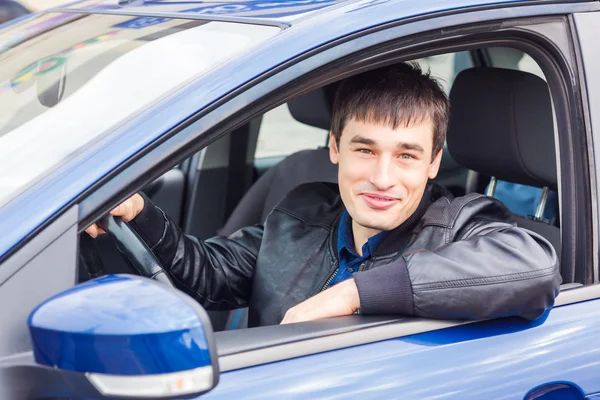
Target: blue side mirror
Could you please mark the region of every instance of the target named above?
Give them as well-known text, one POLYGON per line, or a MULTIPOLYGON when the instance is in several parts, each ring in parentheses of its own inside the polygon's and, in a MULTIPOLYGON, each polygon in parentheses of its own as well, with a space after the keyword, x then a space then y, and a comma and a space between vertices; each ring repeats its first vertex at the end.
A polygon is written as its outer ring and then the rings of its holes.
POLYGON ((36 364, 61 370, 71 375, 75 372, 88 380, 97 393, 86 393, 84 397, 103 398, 143 398, 162 399, 195 397, 208 391, 217 385, 219 376, 218 361, 213 333, 209 318, 203 308, 190 297, 181 292, 142 277, 126 275, 109 275, 76 286, 47 300, 31 312, 29 319, 29 327, 36 364))

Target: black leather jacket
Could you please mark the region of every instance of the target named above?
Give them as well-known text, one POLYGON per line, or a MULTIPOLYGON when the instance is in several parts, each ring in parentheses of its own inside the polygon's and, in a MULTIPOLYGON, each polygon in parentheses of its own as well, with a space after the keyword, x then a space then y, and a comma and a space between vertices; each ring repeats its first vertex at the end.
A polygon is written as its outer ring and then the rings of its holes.
MULTIPOLYGON (((434 318, 455 318, 478 319, 506 316, 519 316, 534 320, 554 303, 561 281, 556 253, 547 241, 535 233, 517 227, 511 213, 498 200, 478 194, 455 198, 446 190, 436 185, 429 185, 417 210, 411 218, 387 236, 369 260, 363 263, 354 277, 359 291, 362 314, 396 314, 434 318)), ((249 306, 249 326, 278 324, 288 309, 321 291, 338 268, 337 231, 343 207, 336 184, 313 183, 300 186, 292 191, 275 207, 263 225, 244 228, 227 237, 217 237, 201 242, 187 236, 167 217, 148 201, 143 211, 131 224, 146 240, 168 271, 177 286, 195 298, 207 309, 231 309, 249 306)))

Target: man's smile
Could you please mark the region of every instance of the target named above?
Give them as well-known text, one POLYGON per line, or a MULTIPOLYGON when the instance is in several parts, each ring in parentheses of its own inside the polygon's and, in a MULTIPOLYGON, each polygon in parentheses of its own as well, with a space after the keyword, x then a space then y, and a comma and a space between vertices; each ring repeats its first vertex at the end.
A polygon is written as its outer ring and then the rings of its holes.
POLYGON ((380 210, 385 210, 390 208, 399 203, 401 199, 380 194, 374 193, 362 193, 358 196, 360 196, 370 208, 380 210))

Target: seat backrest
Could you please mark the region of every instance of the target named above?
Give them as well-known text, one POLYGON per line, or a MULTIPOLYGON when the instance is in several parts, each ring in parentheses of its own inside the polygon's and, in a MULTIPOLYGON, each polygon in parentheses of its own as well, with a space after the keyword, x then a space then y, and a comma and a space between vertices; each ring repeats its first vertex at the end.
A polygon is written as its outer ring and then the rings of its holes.
POLYGON ((337 182, 337 165, 332 164, 329 158, 329 151, 326 147, 312 150, 305 150, 294 153, 287 157, 278 164, 263 174, 248 191, 239 203, 219 233, 223 235, 228 235, 243 227, 263 223, 267 216, 278 202, 290 191, 297 186, 304 183, 324 181, 325 182, 337 182))
MULTIPOLYGON (((456 162, 470 169, 499 180, 537 187, 545 187, 557 191, 557 175, 553 116, 549 90, 545 81, 535 75, 520 71, 494 68, 471 68, 459 73, 450 92, 451 118, 447 139, 448 148, 456 162)), ((559 228, 541 221, 515 216, 518 225, 544 236, 554 246, 560 258, 561 245, 559 228)))
MULTIPOLYGON (((246 226, 263 223, 267 216, 273 208, 287 193, 300 184, 314 182, 337 182, 337 166, 330 162, 328 148, 315 149, 299 151, 288 156, 278 164, 263 174, 247 192, 234 210, 224 226, 218 233, 222 235, 228 235, 246 226)), ((337 86, 337 82, 293 98, 287 104, 290 112, 296 121, 318 128, 329 130, 334 97, 337 86)), ((281 132, 283 136, 287 132, 281 132)))

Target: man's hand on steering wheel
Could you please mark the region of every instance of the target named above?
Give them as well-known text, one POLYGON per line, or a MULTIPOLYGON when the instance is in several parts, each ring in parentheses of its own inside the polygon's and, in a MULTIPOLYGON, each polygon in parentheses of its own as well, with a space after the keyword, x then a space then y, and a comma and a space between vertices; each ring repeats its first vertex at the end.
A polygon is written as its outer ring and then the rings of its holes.
POLYGON ((85 230, 91 237, 96 238, 99 234, 108 233, 116 244, 118 249, 131 261, 132 266, 142 276, 159 281, 169 286, 174 287, 174 286, 167 273, 156 256, 142 239, 127 223, 132 220, 141 213, 144 207, 144 200, 141 195, 135 194, 109 212, 112 215, 107 215, 100 219, 98 223, 92 225, 85 230))
MULTIPOLYGON (((117 217, 121 217, 126 223, 132 220, 143 210, 144 206, 144 200, 142 196, 136 193, 132 196, 110 211, 110 214, 117 217)), ((100 234, 105 234, 106 232, 96 224, 92 224, 85 230, 91 237, 96 238, 100 234)))

